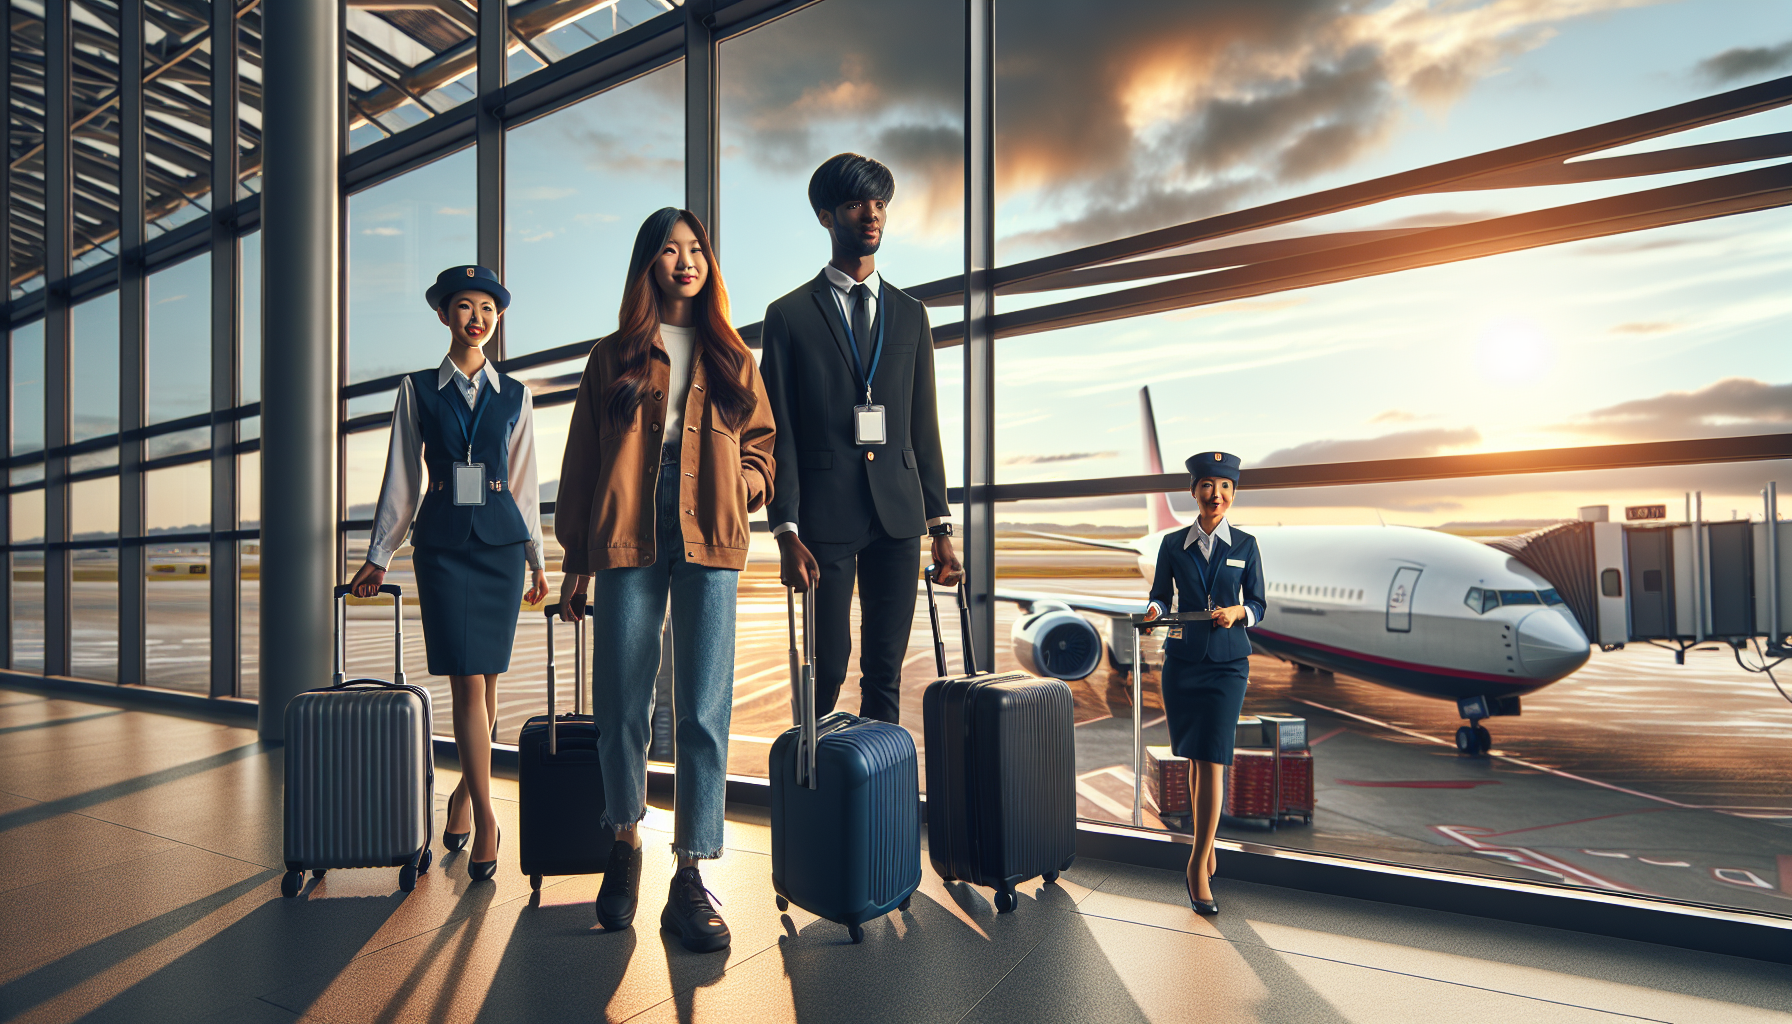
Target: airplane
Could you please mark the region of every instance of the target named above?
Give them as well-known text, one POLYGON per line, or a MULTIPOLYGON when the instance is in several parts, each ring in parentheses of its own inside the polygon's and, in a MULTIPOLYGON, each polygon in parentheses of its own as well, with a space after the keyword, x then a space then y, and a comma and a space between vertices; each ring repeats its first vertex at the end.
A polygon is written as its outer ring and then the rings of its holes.
MULTIPOLYGON (((1548 686, 1580 668, 1590 657, 1589 639, 1551 583, 1509 555, 1472 540, 1429 530, 1397 526, 1247 526, 1258 541, 1265 569, 1267 608, 1263 623, 1249 630, 1254 650, 1306 669, 1336 672, 1429 698, 1454 700, 1466 724, 1455 733, 1458 751, 1477 756, 1492 749, 1483 718, 1520 713, 1520 696, 1548 686)), ((1099 666, 1104 648, 1113 667, 1131 668, 1131 615, 1145 612, 1146 601, 1096 596, 1000 590, 995 598, 1020 605, 1024 613, 1010 633, 1017 659, 1032 673, 1071 681, 1089 676, 1099 666), (1106 645, 1083 611, 1110 616, 1111 631, 1106 645)), ((1132 554, 1148 587, 1163 538, 1190 525, 1172 509, 1167 492, 1146 496, 1150 534, 1133 540, 1111 541, 1029 531, 1030 536, 1132 554)), ((1150 474, 1164 471, 1148 386, 1140 391, 1144 452, 1150 474)))

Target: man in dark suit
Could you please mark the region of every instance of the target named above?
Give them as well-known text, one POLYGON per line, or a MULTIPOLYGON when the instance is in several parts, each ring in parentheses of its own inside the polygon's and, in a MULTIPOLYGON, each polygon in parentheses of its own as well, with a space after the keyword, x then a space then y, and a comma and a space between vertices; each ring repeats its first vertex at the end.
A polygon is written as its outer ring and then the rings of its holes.
POLYGON ((883 163, 845 152, 821 164, 809 183, 809 201, 832 243, 832 256, 821 275, 770 304, 764 319, 761 369, 777 426, 775 492, 767 512, 781 550, 782 580, 816 601, 816 714, 833 710, 851 655, 850 608, 856 575, 861 609, 861 716, 894 723, 899 719, 899 684, 915 608, 919 564, 917 539, 928 533, 941 584, 954 585, 963 571, 953 549, 936 404, 931 328, 922 303, 883 281, 875 263, 894 190, 893 176, 883 163))

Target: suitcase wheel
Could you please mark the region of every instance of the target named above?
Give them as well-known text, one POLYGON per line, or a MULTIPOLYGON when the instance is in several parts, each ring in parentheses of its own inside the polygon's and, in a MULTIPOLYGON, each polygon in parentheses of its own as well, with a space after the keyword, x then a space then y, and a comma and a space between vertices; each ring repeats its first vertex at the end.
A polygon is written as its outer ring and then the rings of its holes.
POLYGON ((1013 912, 1017 905, 1016 895, 1010 891, 998 891, 994 898, 994 904, 999 914, 1013 912))
POLYGON ((778 910, 782 912, 788 910, 789 906, 789 901, 782 895, 775 896, 775 902, 778 910))
POLYGON ((1049 885, 1056 883, 1061 875, 1059 871, 1054 870, 1046 872, 1042 877, 1043 884, 1049 885))
POLYGON ((849 936, 853 944, 857 944, 862 942, 864 935, 862 927, 857 924, 848 926, 849 936))
POLYGON ((292 898, 298 894, 302 884, 303 872, 295 870, 286 872, 282 877, 281 890, 283 897, 292 898))
POLYGON ((413 864, 408 863, 401 868, 399 879, 399 886, 402 892, 410 892, 414 890, 418 874, 417 867, 413 864))
POLYGON ((538 873, 534 873, 529 876, 530 886, 532 890, 539 891, 542 885, 542 875, 538 873))
POLYGON ((912 899, 912 894, 904 898, 902 902, 898 905, 898 909, 905 912, 910 910, 912 899))
POLYGON ((433 862, 433 850, 426 848, 421 855, 418 865, 418 874, 427 873, 433 862))

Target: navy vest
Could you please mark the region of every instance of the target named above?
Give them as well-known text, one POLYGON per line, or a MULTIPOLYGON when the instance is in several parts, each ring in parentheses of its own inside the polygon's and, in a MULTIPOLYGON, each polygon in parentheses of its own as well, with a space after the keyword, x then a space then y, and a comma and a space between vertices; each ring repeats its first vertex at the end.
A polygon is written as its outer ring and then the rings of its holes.
POLYGON ((414 546, 453 547, 465 544, 471 535, 494 547, 527 541, 531 536, 508 486, 508 442, 521 414, 525 386, 503 374, 499 390, 483 384, 477 402, 484 410, 472 440, 472 462, 484 464, 488 483, 484 506, 456 506, 452 494, 452 464, 465 460, 467 449, 466 429, 473 425, 476 410, 469 410, 459 390, 451 385, 437 388, 438 368, 411 374, 422 429, 424 462, 427 468, 429 484, 411 531, 414 546), (490 489, 493 482, 502 483, 503 490, 490 489))

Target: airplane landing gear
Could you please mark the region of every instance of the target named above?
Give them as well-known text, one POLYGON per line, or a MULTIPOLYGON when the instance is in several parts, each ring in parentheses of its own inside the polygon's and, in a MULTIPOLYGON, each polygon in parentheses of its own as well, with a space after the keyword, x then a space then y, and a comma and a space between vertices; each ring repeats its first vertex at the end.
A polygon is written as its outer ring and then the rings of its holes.
POLYGON ((1471 721, 1470 725, 1460 726, 1455 735, 1455 742, 1459 752, 1471 756, 1483 756, 1491 750, 1491 733, 1476 721, 1471 721))

